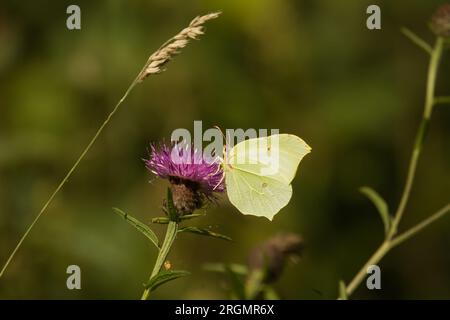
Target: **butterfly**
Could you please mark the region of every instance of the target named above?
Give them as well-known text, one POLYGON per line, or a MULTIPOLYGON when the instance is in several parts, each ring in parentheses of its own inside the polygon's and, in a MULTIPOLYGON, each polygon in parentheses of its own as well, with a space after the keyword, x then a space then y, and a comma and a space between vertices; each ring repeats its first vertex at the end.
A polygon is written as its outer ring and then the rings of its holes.
POLYGON ((302 158, 312 150, 301 138, 291 134, 276 134, 271 136, 250 139, 240 142, 229 150, 225 146, 224 155, 221 164, 224 174, 227 195, 231 203, 243 214, 265 217, 271 220, 281 209, 287 205, 292 196, 292 189, 291 182, 296 174, 297 168, 302 158))

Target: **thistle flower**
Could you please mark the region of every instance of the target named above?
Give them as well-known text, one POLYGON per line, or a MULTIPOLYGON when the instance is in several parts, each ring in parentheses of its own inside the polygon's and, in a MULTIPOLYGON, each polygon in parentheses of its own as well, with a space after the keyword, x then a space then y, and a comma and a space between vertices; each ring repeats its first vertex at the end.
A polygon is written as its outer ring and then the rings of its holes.
POLYGON ((450 4, 444 4, 439 7, 433 16, 431 20, 430 26, 433 32, 438 36, 440 36, 446 38, 450 37, 450 4))
POLYGON ((162 144, 158 149, 155 145, 151 145, 150 159, 144 161, 147 169, 160 178, 166 179, 170 181, 174 205, 180 215, 190 214, 195 210, 201 208, 206 200, 212 200, 214 197, 214 192, 223 192, 225 188, 222 180, 223 172, 219 164, 211 159, 204 159, 201 153, 189 146, 181 147, 177 144, 170 146, 162 144))

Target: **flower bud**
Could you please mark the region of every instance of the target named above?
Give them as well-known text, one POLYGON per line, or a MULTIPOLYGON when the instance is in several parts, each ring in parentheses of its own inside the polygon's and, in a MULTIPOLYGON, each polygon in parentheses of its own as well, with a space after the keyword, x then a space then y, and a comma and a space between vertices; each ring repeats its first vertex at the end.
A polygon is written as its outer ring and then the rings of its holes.
POLYGON ((265 277, 263 281, 266 283, 270 283, 276 281, 283 271, 287 258, 300 255, 303 248, 303 241, 301 237, 296 234, 289 233, 287 234, 280 234, 271 238, 251 251, 248 258, 248 265, 250 270, 261 270, 265 271, 265 277))
POLYGON ((187 180, 172 178, 170 180, 171 184, 171 188, 173 199, 173 203, 179 215, 185 215, 190 214, 196 210, 202 207, 203 201, 203 197, 199 190, 198 186, 193 182, 187 180))
POLYGON ((450 38, 450 4, 444 4, 439 7, 433 16, 431 20, 430 26, 432 31, 438 36, 446 38, 450 38))

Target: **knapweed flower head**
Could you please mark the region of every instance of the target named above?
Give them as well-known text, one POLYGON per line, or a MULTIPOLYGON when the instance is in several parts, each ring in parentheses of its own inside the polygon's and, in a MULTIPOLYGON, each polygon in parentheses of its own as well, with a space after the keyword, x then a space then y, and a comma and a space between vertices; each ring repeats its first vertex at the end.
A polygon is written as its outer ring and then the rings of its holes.
POLYGON ((147 169, 160 178, 169 180, 173 197, 174 205, 180 215, 189 214, 203 206, 205 200, 210 200, 214 198, 214 192, 223 192, 225 188, 223 181, 223 172, 219 163, 213 159, 204 159, 203 154, 189 145, 171 144, 172 145, 162 144, 158 146, 151 144, 150 157, 145 163, 147 169))
POLYGON ((304 247, 302 238, 298 235, 293 233, 282 233, 284 234, 279 234, 269 239, 251 251, 248 257, 248 265, 250 270, 265 270, 265 278, 262 280, 266 283, 271 283, 277 280, 281 274, 288 258, 300 256, 304 247))
POLYGON ((431 20, 430 26, 433 32, 438 36, 444 37, 445 38, 449 38, 450 36, 450 4, 444 4, 439 7, 433 16, 431 20))

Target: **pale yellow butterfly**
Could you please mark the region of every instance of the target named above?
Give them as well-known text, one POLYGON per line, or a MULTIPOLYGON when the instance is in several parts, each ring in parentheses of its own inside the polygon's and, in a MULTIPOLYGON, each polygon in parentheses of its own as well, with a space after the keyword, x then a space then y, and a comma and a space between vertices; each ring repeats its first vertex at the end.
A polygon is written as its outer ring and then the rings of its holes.
POLYGON ((241 213, 250 215, 266 217, 270 220, 284 207, 288 204, 292 196, 292 189, 291 182, 296 174, 298 166, 303 157, 312 150, 301 138, 291 134, 277 134, 272 136, 249 139, 241 142, 229 150, 225 150, 222 165, 224 173, 227 194, 230 201, 241 213))

